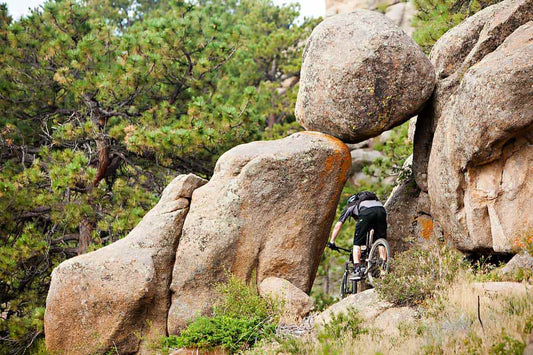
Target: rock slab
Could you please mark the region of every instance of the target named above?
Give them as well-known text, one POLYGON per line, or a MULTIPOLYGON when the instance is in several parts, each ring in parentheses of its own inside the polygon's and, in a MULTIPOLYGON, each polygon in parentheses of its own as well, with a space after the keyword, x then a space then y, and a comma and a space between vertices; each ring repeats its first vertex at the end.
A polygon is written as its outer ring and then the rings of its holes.
POLYGON ((292 324, 296 325, 300 323, 305 316, 314 308, 314 304, 310 296, 287 280, 276 277, 268 277, 263 280, 259 286, 259 294, 263 297, 269 297, 279 304, 282 315, 279 323, 286 324, 292 324))
POLYGON ((370 289, 365 291, 345 297, 345 298, 334 304, 318 315, 314 320, 315 326, 320 327, 331 322, 334 317, 343 314, 347 314, 351 310, 355 310, 364 321, 369 322, 373 321, 386 310, 394 306, 389 302, 380 300, 378 295, 374 289, 370 289))
POLYGON ((238 146, 223 154, 217 162, 214 174, 209 183, 194 192, 191 207, 183 228, 183 234, 177 251, 171 287, 172 293, 172 303, 169 314, 168 329, 171 334, 176 334, 192 319, 199 314, 208 314, 213 304, 213 288, 216 283, 226 281, 228 271, 249 282, 254 274, 258 285, 267 277, 273 276, 285 279, 306 293, 310 291, 335 213, 337 204, 350 167, 351 156, 345 144, 333 137, 317 132, 301 132, 280 140, 255 142, 238 146))
POLYGON ((434 70, 430 61, 413 40, 384 15, 366 10, 357 10, 353 12, 328 18, 314 29, 304 50, 299 91, 295 112, 298 122, 308 130, 315 130, 332 135, 346 142, 355 143, 377 135, 402 123, 415 115, 422 107, 433 91, 435 80, 434 70))
POLYGON ((134 353, 143 349, 139 335, 148 339, 166 334, 166 324, 170 298, 169 288, 175 253, 185 218, 189 209, 189 201, 194 190, 207 182, 193 174, 177 176, 165 189, 159 202, 126 237, 110 245, 93 252, 67 260, 54 269, 46 304, 45 323, 46 345, 51 353, 74 354, 104 353, 112 347, 121 353, 134 353))

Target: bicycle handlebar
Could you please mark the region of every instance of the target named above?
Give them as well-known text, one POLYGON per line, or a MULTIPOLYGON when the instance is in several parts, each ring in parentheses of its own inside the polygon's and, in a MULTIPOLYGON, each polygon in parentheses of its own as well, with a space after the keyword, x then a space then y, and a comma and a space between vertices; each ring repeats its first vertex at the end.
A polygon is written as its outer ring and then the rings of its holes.
POLYGON ((342 251, 344 252, 351 253, 352 251, 352 250, 344 248, 337 246, 334 247, 336 248, 332 248, 330 249, 334 250, 338 252, 342 251))

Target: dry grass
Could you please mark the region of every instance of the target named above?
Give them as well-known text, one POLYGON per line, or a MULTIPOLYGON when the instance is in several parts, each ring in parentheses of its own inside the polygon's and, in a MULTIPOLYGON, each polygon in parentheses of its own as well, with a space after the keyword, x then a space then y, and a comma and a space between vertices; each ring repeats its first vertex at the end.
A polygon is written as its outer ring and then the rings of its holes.
POLYGON ((533 328, 533 294, 527 291, 525 282, 523 292, 501 294, 487 294, 480 290, 475 290, 471 275, 464 274, 451 288, 439 291, 431 301, 419 307, 421 317, 413 322, 399 325, 399 336, 390 336, 366 324, 366 331, 354 336, 346 334, 338 339, 325 339, 315 335, 297 339, 288 339, 267 343, 253 351, 254 354, 277 354, 281 353, 304 354, 516 354, 521 354, 533 328), (478 315, 478 295, 480 299, 479 316, 478 315))

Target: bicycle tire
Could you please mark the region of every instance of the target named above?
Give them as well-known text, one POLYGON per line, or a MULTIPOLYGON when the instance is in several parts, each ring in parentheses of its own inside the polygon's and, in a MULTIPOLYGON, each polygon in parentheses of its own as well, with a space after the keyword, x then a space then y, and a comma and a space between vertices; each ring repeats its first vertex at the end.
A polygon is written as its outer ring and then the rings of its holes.
POLYGON ((349 270, 345 269, 342 279, 340 287, 340 294, 339 292, 340 299, 341 299, 345 298, 348 292, 347 291, 346 286, 347 288, 348 275, 348 271, 349 270))
POLYGON ((368 260, 367 271, 368 269, 368 280, 371 285, 374 286, 374 281, 382 276, 389 271, 390 260, 390 256, 391 252, 390 246, 386 239, 380 238, 373 243, 369 253, 368 260), (379 266, 377 262, 379 259, 379 246, 384 246, 386 253, 386 261, 383 265, 379 266))

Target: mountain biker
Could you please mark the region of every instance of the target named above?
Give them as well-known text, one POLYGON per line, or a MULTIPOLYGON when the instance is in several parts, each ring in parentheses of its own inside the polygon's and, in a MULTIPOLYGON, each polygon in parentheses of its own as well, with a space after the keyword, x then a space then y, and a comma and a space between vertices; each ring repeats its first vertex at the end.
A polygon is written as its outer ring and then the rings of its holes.
MULTIPOLYGON (((374 230, 374 239, 386 238, 387 230, 386 210, 375 194, 369 191, 363 191, 350 197, 340 217, 333 230, 330 242, 326 245, 332 249, 336 249, 335 241, 344 223, 350 217, 354 218, 357 222, 354 235, 353 245, 354 273, 352 278, 357 280, 361 278, 362 272, 360 264, 361 254, 361 246, 366 244, 366 233, 372 229, 374 230)), ((385 261, 387 256, 384 249, 380 245, 379 252, 380 258, 385 261)))

